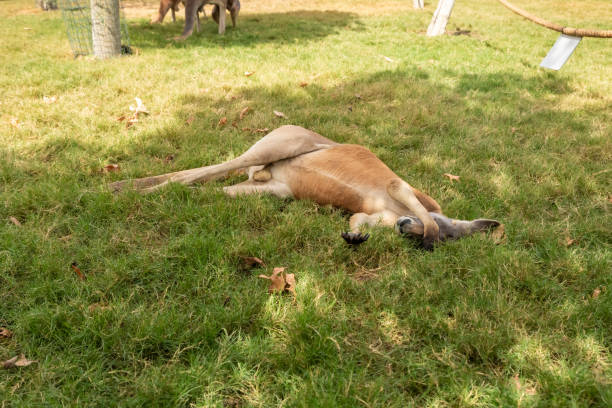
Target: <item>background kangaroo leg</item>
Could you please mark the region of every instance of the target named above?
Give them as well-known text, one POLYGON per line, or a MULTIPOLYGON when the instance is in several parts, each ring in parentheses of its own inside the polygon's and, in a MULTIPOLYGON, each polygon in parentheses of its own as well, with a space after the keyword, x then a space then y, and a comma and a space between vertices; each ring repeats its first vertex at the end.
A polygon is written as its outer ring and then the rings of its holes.
POLYGON ((115 192, 119 191, 130 185, 135 189, 144 192, 152 192, 170 182, 176 182, 184 184, 191 184, 197 182, 204 182, 224 177, 228 172, 253 166, 265 165, 296 156, 329 147, 336 144, 320 135, 306 129, 296 126, 284 126, 271 132, 258 141, 239 157, 224 163, 150 177, 121 181, 110 184, 110 189, 115 192))

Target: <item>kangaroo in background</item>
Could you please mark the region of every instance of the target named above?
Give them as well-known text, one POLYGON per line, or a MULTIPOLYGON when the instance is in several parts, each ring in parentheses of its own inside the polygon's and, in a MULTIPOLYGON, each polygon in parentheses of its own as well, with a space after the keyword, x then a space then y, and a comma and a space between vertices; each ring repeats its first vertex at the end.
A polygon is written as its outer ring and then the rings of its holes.
POLYGON ((331 205, 348 210, 354 214, 349 219, 350 231, 341 235, 349 244, 358 244, 368 239, 369 234, 362 234, 360 230, 363 225, 375 225, 394 226, 399 233, 420 238, 425 249, 432 249, 434 242, 457 238, 498 226, 499 221, 484 219, 468 221, 451 219, 443 215, 440 207, 434 199, 413 187, 395 174, 367 148, 357 145, 336 143, 314 132, 298 126, 286 125, 270 132, 237 158, 224 163, 150 177, 120 181, 110 184, 111 190, 116 192, 130 187, 145 193, 155 191, 172 182, 188 184, 225 178, 232 171, 243 170, 248 172, 248 180, 231 186, 223 187, 224 192, 230 196, 267 193, 280 197, 292 197, 296 199, 310 199, 322 205, 331 205))
POLYGON ((151 20, 152 23, 162 23, 168 11, 172 11, 172 21, 176 21, 175 13, 178 9, 179 2, 183 3, 185 7, 185 26, 182 34, 177 39, 183 40, 189 37, 193 33, 194 23, 196 26, 196 31, 200 32, 200 26, 199 13, 202 12, 205 16, 204 6, 207 4, 213 4, 212 18, 218 25, 218 30, 219 34, 225 33, 226 24, 225 20, 226 16, 226 11, 230 12, 233 27, 235 28, 241 5, 239 0, 161 0, 157 14, 151 20))

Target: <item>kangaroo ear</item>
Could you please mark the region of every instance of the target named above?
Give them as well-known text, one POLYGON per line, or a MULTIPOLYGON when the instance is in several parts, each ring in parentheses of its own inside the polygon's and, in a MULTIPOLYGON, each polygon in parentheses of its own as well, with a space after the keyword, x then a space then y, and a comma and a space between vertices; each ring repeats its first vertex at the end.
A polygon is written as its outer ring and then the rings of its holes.
POLYGON ((499 222, 495 220, 485 219, 476 219, 471 222, 471 229, 473 232, 480 231, 486 231, 486 230, 498 227, 500 224, 499 222))

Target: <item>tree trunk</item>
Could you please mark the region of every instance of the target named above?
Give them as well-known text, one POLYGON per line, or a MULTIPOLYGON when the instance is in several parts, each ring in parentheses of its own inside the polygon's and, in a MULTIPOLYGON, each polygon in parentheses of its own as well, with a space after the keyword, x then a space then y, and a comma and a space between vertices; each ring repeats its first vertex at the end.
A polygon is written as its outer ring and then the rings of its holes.
POLYGON ((454 4, 454 0, 440 0, 437 7, 427 31, 427 36, 436 36, 444 34, 446 26, 450 17, 454 4))
POLYGON ((119 6, 119 0, 91 0, 92 34, 92 41, 94 56, 101 59, 112 57, 121 54, 121 38, 119 6))
POLYGON ((424 0, 413 0, 413 7, 416 9, 423 9, 424 7, 424 0))

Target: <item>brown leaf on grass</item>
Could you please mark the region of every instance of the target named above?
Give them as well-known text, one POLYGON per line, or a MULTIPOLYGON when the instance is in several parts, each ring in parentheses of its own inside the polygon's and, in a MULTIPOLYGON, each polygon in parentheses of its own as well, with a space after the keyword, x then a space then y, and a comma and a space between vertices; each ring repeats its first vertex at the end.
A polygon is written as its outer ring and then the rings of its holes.
POLYGON ((449 173, 444 173, 443 176, 448 177, 451 182, 456 181, 460 181, 460 176, 453 175, 449 173))
POLYGON ((265 133, 269 132, 269 128, 257 128, 255 131, 255 132, 260 133, 265 133))
POLYGON ((278 116, 276 117, 287 119, 286 115, 282 112, 274 110, 273 112, 275 116, 278 116))
POLYGON ((223 117, 219 120, 218 125, 218 126, 222 126, 226 125, 227 121, 227 118, 225 117, 223 117))
POLYGON ((239 120, 242 120, 247 113, 248 113, 250 109, 248 106, 241 110, 241 111, 239 115, 239 120))
POLYGON ((498 245, 506 241, 505 226, 504 224, 500 224, 497 228, 496 227, 490 235, 496 245, 498 245))
POLYGON ((16 218, 12 216, 9 216, 8 220, 16 226, 20 226, 22 225, 20 221, 16 218))
POLYGON ((88 311, 91 313, 97 311, 101 311, 108 310, 111 308, 105 303, 94 303, 88 306, 88 311))
POLYGON ((185 122, 187 125, 191 125, 192 123, 195 119, 194 115, 190 115, 185 121, 185 122))
POLYGON ((612 195, 608 196, 608 202, 611 203, 612 203, 612 195))
POLYGON ((164 159, 164 163, 168 163, 174 160, 175 157, 174 154, 168 154, 164 159))
POLYGON ((131 128, 134 124, 139 122, 139 121, 136 116, 134 116, 126 121, 126 129, 127 129, 131 128))
POLYGON ((592 298, 594 299, 597 299, 601 293, 601 289, 599 287, 595 289, 594 290, 592 294, 592 298))
POLYGON ((18 119, 13 117, 13 118, 10 119, 10 123, 13 127, 18 128, 20 127, 20 123, 18 119))
POLYGON ((122 115, 116 119, 117 121, 121 122, 125 120, 126 120, 126 115, 122 115))
POLYGON ((85 280, 86 277, 85 276, 78 266, 79 265, 75 262, 74 261, 71 265, 71 267, 76 274, 80 280, 85 280))
POLYGON ((24 354, 21 354, 3 362, 2 364, 3 368, 8 369, 18 367, 25 367, 37 362, 37 361, 33 360, 29 360, 25 358, 24 354))
POLYGON ((522 385, 520 380, 518 374, 513 375, 513 381, 516 388, 519 393, 522 393, 526 395, 536 395, 536 391, 535 387, 522 385))
POLYGON ((3 327, 0 327, 0 338, 11 338, 13 335, 12 331, 9 330, 3 327))
POLYGON ((309 85, 308 82, 302 81, 304 82, 300 82, 299 85, 301 87, 305 87, 309 85))
POLYGON ((105 172, 109 173, 110 172, 118 171, 120 170, 120 166, 117 164, 108 164, 103 167, 102 171, 105 172))
POLYGON ((295 281, 294 274, 288 274, 291 275, 290 280, 293 282, 290 284, 292 289, 288 289, 287 285, 288 285, 284 272, 286 268, 282 267, 277 267, 273 269, 272 275, 268 276, 261 274, 257 276, 261 278, 270 280, 269 290, 268 288, 269 293, 282 292, 288 290, 295 294, 295 281))
POLYGON ((362 99, 362 98, 361 94, 355 94, 355 98, 358 99, 362 99))
POLYGON ((248 77, 254 74, 256 72, 254 71, 246 71, 245 70, 244 75, 248 77))
POLYGON ((576 240, 571 238, 568 236, 566 236, 565 239, 565 246, 568 247, 569 247, 576 243, 576 240))
POLYGON ((511 133, 515 133, 517 129, 516 127, 512 127, 511 129, 511 133))
POLYGON ((244 127, 240 130, 245 131, 251 131, 251 128, 247 127, 244 127))
POLYGON ((240 266, 239 264, 240 269, 244 272, 250 271, 252 269, 260 267, 264 267, 266 266, 264 262, 264 261, 257 257, 245 256, 240 256, 240 266))
POLYGON ((293 273, 291 274, 286 274, 285 277, 286 286, 285 284, 285 290, 291 292, 295 297, 296 295, 295 287, 296 287, 295 275, 293 273))

